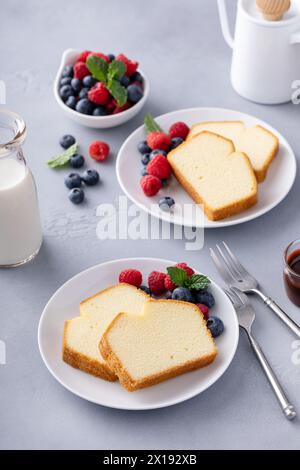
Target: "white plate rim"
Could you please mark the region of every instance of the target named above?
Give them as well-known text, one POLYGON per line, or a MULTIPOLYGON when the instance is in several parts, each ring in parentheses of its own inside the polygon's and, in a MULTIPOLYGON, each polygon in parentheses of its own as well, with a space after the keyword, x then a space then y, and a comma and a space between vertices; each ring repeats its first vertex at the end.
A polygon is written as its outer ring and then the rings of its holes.
MULTIPOLYGON (((231 112, 239 114, 242 119, 242 115, 247 119, 256 119, 259 123, 267 128, 272 132, 279 136, 279 140, 283 143, 292 157, 293 167, 292 169, 293 173, 290 184, 278 199, 275 200, 266 207, 256 211, 248 216, 242 216, 236 219, 230 220, 224 219, 215 223, 211 222, 209 225, 204 221, 203 225, 196 225, 196 228, 214 229, 237 225, 253 220, 269 212, 284 200, 294 185, 297 171, 297 164, 295 155, 292 148, 284 136, 280 132, 265 121, 250 114, 240 111, 228 108, 204 107, 197 107, 193 108, 189 108, 168 112, 155 117, 157 119, 163 118, 182 113, 198 111, 206 112, 206 111, 219 113, 222 112, 231 112)), ((170 218, 169 214, 162 211, 159 213, 152 212, 152 210, 134 198, 123 182, 120 169, 122 154, 128 142, 143 129, 144 125, 143 123, 125 139, 118 153, 116 163, 116 172, 119 185, 125 194, 131 201, 150 215, 163 221, 166 222, 187 227, 195 227, 190 223, 180 223, 177 221, 170 218)))
MULTIPOLYGON (((196 392, 192 392, 179 399, 179 400, 175 398, 166 404, 164 403, 153 406, 151 405, 139 405, 130 407, 126 406, 109 404, 94 400, 84 393, 80 393, 71 387, 58 377, 56 373, 52 368, 47 359, 46 355, 44 354, 41 337, 42 333, 43 322, 47 314, 47 310, 51 304, 63 289, 70 284, 76 279, 90 271, 99 269, 99 267, 104 267, 108 265, 118 264, 119 261, 123 261, 131 263, 137 260, 142 261, 158 261, 164 263, 173 264, 177 261, 158 258, 146 257, 136 257, 132 258, 121 258, 97 264, 81 271, 62 284, 52 295, 46 304, 40 318, 38 328, 38 346, 43 361, 51 375, 67 390, 77 396, 89 402, 109 408, 133 411, 144 411, 169 407, 186 401, 200 394, 205 391, 221 378, 230 365, 235 355, 237 349, 239 338, 239 326, 237 316, 233 315, 234 326, 235 330, 235 339, 233 348, 226 362, 211 379, 207 381, 204 387, 199 387, 196 392)), ((217 290, 226 296, 221 287, 212 280, 211 281, 212 283, 217 290)))

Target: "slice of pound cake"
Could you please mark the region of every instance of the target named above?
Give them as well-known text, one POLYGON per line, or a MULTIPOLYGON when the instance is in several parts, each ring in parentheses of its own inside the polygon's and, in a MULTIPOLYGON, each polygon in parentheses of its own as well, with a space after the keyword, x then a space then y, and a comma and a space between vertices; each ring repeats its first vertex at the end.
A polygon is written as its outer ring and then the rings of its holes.
POLYGON ((74 367, 101 378, 111 381, 117 380, 117 377, 103 358, 98 347, 100 339, 108 326, 116 316, 121 312, 128 312, 134 315, 138 315, 142 313, 145 301, 149 299, 149 296, 141 290, 129 284, 118 284, 102 291, 82 302, 80 306, 80 316, 72 319, 65 322, 63 341, 63 360, 67 363, 74 367))
POLYGON ((142 317, 124 313, 119 314, 113 321, 104 334, 99 346, 102 355, 117 375, 122 386, 129 391, 133 391, 153 385, 170 378, 208 365, 214 360, 217 354, 217 348, 198 307, 190 303, 172 300, 148 300, 145 304, 142 317))
POLYGON ((247 128, 242 121, 225 121, 223 122, 203 122, 192 126, 192 127, 186 140, 190 140, 201 132, 205 131, 209 131, 220 135, 231 140, 235 147, 236 151, 245 153, 249 158, 258 182, 262 182, 265 178, 269 167, 278 152, 279 144, 278 138, 271 132, 262 126, 258 125, 253 127, 247 128))
POLYGON ((244 153, 236 152, 232 141, 211 132, 204 131, 179 146, 168 154, 168 159, 177 178, 196 203, 203 204, 207 217, 212 220, 219 220, 240 212, 257 203, 257 182, 252 168, 248 158, 244 153))

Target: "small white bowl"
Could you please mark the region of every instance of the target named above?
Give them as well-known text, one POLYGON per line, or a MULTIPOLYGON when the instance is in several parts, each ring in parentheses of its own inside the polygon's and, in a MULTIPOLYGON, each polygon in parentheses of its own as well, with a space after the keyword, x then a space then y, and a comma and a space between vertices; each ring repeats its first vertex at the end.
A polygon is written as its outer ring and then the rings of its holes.
POLYGON ((140 101, 127 110, 114 115, 102 116, 95 116, 82 114, 68 107, 63 101, 59 95, 59 84, 63 68, 67 65, 73 65, 81 52, 73 49, 66 49, 62 55, 61 63, 56 76, 54 84, 54 95, 58 104, 68 117, 82 125, 93 128, 111 128, 122 124, 133 118, 143 107, 149 95, 149 82, 142 71, 141 72, 144 79, 144 94, 140 101))

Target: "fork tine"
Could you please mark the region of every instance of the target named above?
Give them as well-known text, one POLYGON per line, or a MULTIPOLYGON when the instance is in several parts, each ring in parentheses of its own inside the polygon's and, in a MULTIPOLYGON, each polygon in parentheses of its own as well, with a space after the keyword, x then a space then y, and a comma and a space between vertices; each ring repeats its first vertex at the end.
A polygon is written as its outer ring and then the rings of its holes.
POLYGON ((215 252, 211 247, 210 250, 211 256, 219 273, 225 282, 227 284, 231 284, 234 280, 233 276, 228 271, 221 262, 215 252))
POLYGON ((225 269, 228 271, 232 278, 233 282, 238 281, 236 280, 240 279, 240 275, 234 268, 234 267, 230 261, 223 252, 219 245, 217 244, 216 243, 216 247, 222 259, 225 269))
POLYGON ((224 291, 232 303, 236 308, 241 305, 241 303, 237 295, 232 288, 228 289, 224 289, 224 291))
POLYGON ((249 273, 236 257, 228 246, 225 241, 222 241, 224 247, 226 251, 232 262, 235 266, 241 276, 244 274, 248 275, 249 273))
POLYGON ((244 305, 248 303, 248 298, 246 294, 245 294, 239 289, 235 287, 232 287, 231 289, 236 295, 238 297, 241 304, 244 305))

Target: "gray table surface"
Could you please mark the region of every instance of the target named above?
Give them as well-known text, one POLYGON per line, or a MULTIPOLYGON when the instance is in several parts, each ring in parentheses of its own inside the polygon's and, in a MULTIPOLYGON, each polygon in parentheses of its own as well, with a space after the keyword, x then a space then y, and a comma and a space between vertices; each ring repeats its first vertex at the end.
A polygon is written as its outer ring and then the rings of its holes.
MULTIPOLYGON (((230 51, 222 38, 215 1, 207 0, 154 0, 148 2, 137 0, 83 1, 33 0, 25 2, 3 0, 1 5, 0 58, 1 62, 0 77, 7 84, 7 106, 21 114, 27 122, 29 132, 24 152, 37 180, 44 231, 44 242, 41 252, 33 263, 18 269, 0 271, 0 338, 5 341, 7 349, 7 364, 0 367, 0 447, 4 449, 77 449, 151 448, 192 449, 260 449, 299 449, 300 437, 299 421, 291 423, 284 420, 259 366, 253 357, 245 337, 241 335, 237 353, 228 370, 216 384, 200 396, 176 406, 151 412, 131 412, 112 410, 86 402, 65 390, 48 372, 40 357, 37 341, 37 326, 45 303, 60 285, 78 272, 95 264, 121 257, 149 255, 190 262, 218 280, 207 249, 219 240, 226 239, 265 287, 295 319, 300 319, 299 310, 288 301, 282 284, 282 250, 289 241, 299 236, 299 176, 286 200, 268 214, 254 221, 238 226, 205 232, 205 247, 199 252, 184 251, 184 241, 98 241, 95 230, 97 222, 95 208, 100 202, 113 201, 122 193, 115 175, 115 158, 121 143, 142 122, 143 112, 130 122, 116 129, 100 131, 83 128, 69 120, 62 114, 53 98, 52 83, 63 50, 70 47, 124 52, 140 61, 151 82, 151 95, 145 109, 156 115, 177 109, 201 106, 215 106, 235 109, 250 113, 268 121, 283 133, 299 157, 299 107, 291 104, 266 107, 245 101, 232 90, 229 79, 230 51), (100 169, 104 184, 99 191, 89 191, 89 199, 85 208, 72 206, 67 198, 61 175, 47 168, 45 161, 59 150, 58 139, 64 133, 73 133, 85 149, 93 138, 102 138, 111 144, 113 157, 100 169)), ((293 365, 291 359, 293 335, 261 305, 257 305, 258 315, 255 332, 300 414, 299 384, 300 366, 293 365)), ((233 21, 236 2, 229 1, 230 13, 233 21)))

